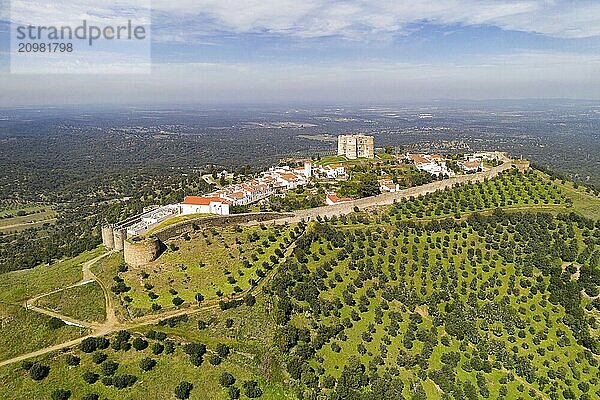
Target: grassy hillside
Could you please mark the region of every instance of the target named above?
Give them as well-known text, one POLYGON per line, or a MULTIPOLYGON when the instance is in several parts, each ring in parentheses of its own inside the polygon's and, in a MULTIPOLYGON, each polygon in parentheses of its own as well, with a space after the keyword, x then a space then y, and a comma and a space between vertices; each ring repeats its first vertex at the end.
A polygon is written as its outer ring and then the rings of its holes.
POLYGON ((355 391, 369 398, 380 398, 379 390, 391 390, 408 398, 419 392, 418 398, 441 398, 442 393, 452 393, 455 398, 468 393, 488 398, 566 398, 593 398, 584 382, 598 388, 598 334, 588 324, 589 313, 582 308, 580 289, 589 295, 597 295, 599 252, 592 244, 600 239, 600 228, 592 222, 565 215, 555 218, 550 213, 495 213, 489 216, 472 217, 465 221, 442 220, 423 224, 385 224, 363 215, 363 227, 353 226, 352 221, 314 225, 296 249, 296 260, 287 264, 271 285, 271 293, 276 296, 274 316, 280 326, 275 342, 288 357, 288 370, 308 392, 331 392, 343 397, 355 391), (561 269, 563 262, 576 262, 583 273, 576 278, 574 270, 561 269), (336 383, 335 389, 324 389, 336 383))
POLYGON ((47 377, 37 382, 19 363, 0 368, 0 380, 12 398, 48 398, 58 389, 70 390, 74 399, 94 392, 102 398, 175 398, 175 388, 182 380, 191 383, 190 399, 487 399, 594 399, 600 397, 600 296, 600 222, 595 218, 599 199, 579 189, 533 171, 525 175, 513 171, 487 182, 465 185, 416 199, 408 199, 387 208, 304 224, 279 227, 210 228, 176 239, 159 259, 142 269, 126 268, 119 253, 102 259, 93 269, 106 285, 115 287, 125 315, 146 314, 153 303, 155 315, 177 307, 188 314, 164 319, 151 326, 131 326, 132 338, 123 333, 107 335, 107 343, 87 344, 67 351, 54 353, 32 360, 50 368, 47 377), (96 363, 102 354, 119 365, 114 373, 96 363), (172 303, 176 297, 184 301, 178 307, 172 303), (227 297, 240 292, 239 301, 227 297), (85 382, 85 377, 98 379, 95 383, 85 382), (202 294, 199 308, 195 294, 202 294))
POLYGON ((101 322, 105 320, 106 316, 104 294, 99 284, 95 282, 91 282, 86 284, 66 289, 41 298, 36 303, 38 306, 46 308, 64 315, 81 321, 94 322, 101 322))
POLYGON ((205 300, 224 298, 246 291, 268 272, 281 256, 292 239, 289 228, 264 226, 245 228, 208 229, 184 235, 167 243, 167 250, 155 261, 142 268, 133 268, 118 274, 113 284, 122 278, 124 284, 121 299, 134 317, 159 310, 165 310, 197 303, 196 294, 201 294, 205 300), (181 304, 176 304, 177 299, 182 300, 181 304))
POLYGON ((49 325, 50 317, 25 309, 23 305, 26 300, 39 294, 46 293, 77 282, 81 279, 82 275, 81 267, 82 263, 99 255, 102 251, 99 249, 84 253, 77 257, 47 266, 41 266, 31 269, 0 274, 0 325, 2 329, 2 335, 0 335, 0 359, 7 359, 13 356, 39 349, 52 344, 60 343, 83 334, 84 330, 70 326, 63 326, 53 330, 49 325))

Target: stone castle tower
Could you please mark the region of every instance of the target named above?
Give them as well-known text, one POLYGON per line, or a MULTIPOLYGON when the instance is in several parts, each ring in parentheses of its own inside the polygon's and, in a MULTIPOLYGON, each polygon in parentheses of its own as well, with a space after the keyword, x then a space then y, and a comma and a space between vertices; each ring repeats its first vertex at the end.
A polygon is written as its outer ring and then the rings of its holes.
POLYGON ((356 135, 342 135, 338 136, 338 155, 345 155, 348 159, 365 158, 374 158, 374 138, 375 137, 361 134, 356 135))

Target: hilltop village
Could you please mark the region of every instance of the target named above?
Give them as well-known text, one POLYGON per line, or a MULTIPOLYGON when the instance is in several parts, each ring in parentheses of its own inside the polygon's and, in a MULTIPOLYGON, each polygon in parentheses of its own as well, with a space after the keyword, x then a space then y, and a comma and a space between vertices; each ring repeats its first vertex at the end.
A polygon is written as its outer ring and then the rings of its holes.
MULTIPOLYGON (((285 164, 269 168, 258 175, 242 182, 226 184, 209 193, 187 196, 179 203, 156 207, 144 213, 103 229, 103 242, 110 248, 122 249, 123 239, 145 233, 163 221, 178 215, 182 216, 199 214, 224 215, 233 214, 236 208, 268 203, 273 197, 285 199, 291 191, 316 183, 323 183, 335 188, 337 184, 348 183, 353 177, 353 172, 357 165, 363 168, 384 163, 388 168, 380 168, 376 181, 377 189, 368 195, 397 192, 402 189, 397 177, 389 173, 398 168, 410 168, 426 175, 430 175, 432 180, 444 179, 461 174, 468 174, 485 171, 486 163, 491 166, 496 165, 506 155, 498 152, 487 152, 448 157, 437 154, 418 154, 410 153, 392 154, 388 151, 376 152, 374 137, 362 134, 356 135, 339 135, 337 142, 337 155, 317 160, 296 160, 295 166, 285 164)), ((334 190, 328 190, 323 194, 322 205, 332 206, 352 202, 361 196, 344 196, 334 190)), ((224 180, 229 175, 225 170, 216 175, 224 180)), ((364 179, 360 173, 356 173, 356 180, 364 179)))
POLYGON ((444 399, 461 392, 461 399, 598 399, 598 335, 599 283, 600 198, 591 190, 550 175, 504 153, 447 154, 374 147, 374 139, 364 135, 339 137, 337 153, 285 161, 259 172, 230 173, 213 168, 189 178, 215 185, 210 189, 186 188, 154 208, 102 230, 103 244, 70 259, 11 274, 2 286, 11 307, 1 323, 7 333, 4 345, 4 378, 14 399, 37 398, 97 400, 101 398, 198 399, 230 400, 243 399, 444 399))

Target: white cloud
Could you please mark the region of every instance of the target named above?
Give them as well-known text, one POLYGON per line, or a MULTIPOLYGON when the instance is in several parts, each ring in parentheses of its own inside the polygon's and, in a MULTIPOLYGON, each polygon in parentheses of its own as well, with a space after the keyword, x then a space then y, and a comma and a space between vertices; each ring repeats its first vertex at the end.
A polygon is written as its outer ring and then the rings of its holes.
POLYGON ((207 31, 221 31, 237 33, 248 32, 263 32, 308 37, 335 35, 347 37, 378 33, 402 33, 409 24, 425 20, 438 24, 463 24, 468 25, 487 24, 507 29, 540 33, 552 36, 580 38, 600 35, 600 3, 595 1, 543 0, 384 0, 380 1, 358 0, 333 1, 329 0, 309 0, 303 1, 281 0, 183 0, 175 2, 170 0, 153 0, 153 7, 160 12, 179 17, 185 27, 185 21, 204 22, 207 31))
MULTIPOLYGON (((222 33, 266 33, 303 37, 340 36, 348 38, 361 38, 368 35, 403 34, 412 23, 426 21, 436 24, 492 25, 505 29, 539 33, 555 37, 578 38, 600 35, 600 2, 593 0, 382 0, 180 0, 153 0, 154 24, 158 29, 162 40, 179 39, 183 33, 189 37, 222 33)), ((138 20, 142 11, 149 6, 149 0, 120 0, 108 2, 89 0, 12 0, 12 21, 18 22, 52 24, 81 22, 83 18, 101 21, 121 21, 124 16, 137 16, 138 20)), ((0 4, 7 4, 9 0, 0 0, 0 4)))
POLYGON ((150 20, 151 4, 150 0, 117 0, 113 1, 81 0, 8 0, 10 4, 10 22, 17 24, 50 26, 75 25, 81 24, 84 19, 90 24, 102 25, 118 25, 130 18, 137 24, 149 24, 150 20))

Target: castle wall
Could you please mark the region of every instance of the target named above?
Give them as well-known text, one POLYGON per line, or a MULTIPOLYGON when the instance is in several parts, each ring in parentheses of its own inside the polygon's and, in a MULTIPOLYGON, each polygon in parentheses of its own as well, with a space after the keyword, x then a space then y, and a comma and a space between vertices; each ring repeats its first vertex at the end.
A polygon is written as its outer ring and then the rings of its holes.
POLYGON ((123 250, 124 246, 124 242, 127 236, 126 229, 121 228, 119 229, 114 229, 113 234, 114 245, 114 249, 118 251, 123 250))
POLYGON ((292 214, 270 213, 250 213, 248 214, 238 214, 219 216, 202 217, 180 222, 166 227, 154 233, 150 237, 138 236, 127 239, 125 231, 115 230, 115 249, 119 250, 117 246, 120 244, 124 253, 124 259, 126 263, 132 267, 140 267, 149 263, 157 259, 165 247, 164 242, 177 237, 185 233, 192 232, 195 227, 201 228, 234 226, 252 221, 263 222, 275 219, 294 216, 292 214))
POLYGON ((152 234, 163 242, 194 230, 194 225, 200 228, 213 227, 223 227, 239 225, 253 221, 262 222, 292 216, 294 214, 268 213, 249 213, 245 214, 236 214, 221 216, 202 217, 180 222, 166 227, 152 234))
POLYGON ((124 241, 124 259, 125 263, 134 268, 143 266, 155 260, 160 256, 162 244, 157 238, 144 238, 141 240, 137 241, 134 238, 124 241))
POLYGON ((102 226, 101 230, 102 236, 102 240, 103 244, 106 248, 110 250, 114 249, 114 237, 113 230, 112 226, 108 225, 106 226, 102 226))

